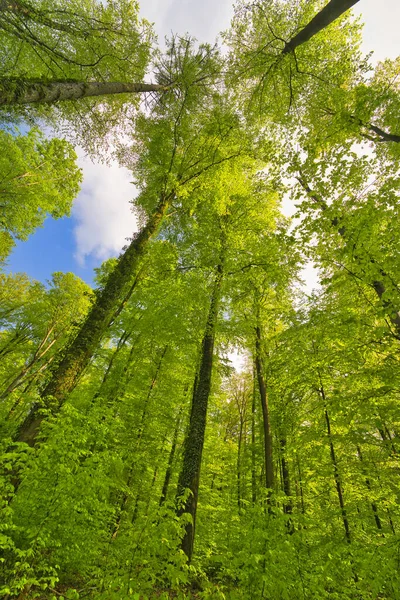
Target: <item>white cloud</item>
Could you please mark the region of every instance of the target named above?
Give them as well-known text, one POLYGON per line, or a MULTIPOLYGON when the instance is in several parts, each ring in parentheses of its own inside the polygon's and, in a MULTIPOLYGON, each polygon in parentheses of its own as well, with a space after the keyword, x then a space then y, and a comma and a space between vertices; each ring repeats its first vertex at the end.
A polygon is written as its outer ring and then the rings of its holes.
POLYGON ((132 206, 130 202, 136 194, 136 189, 131 182, 132 174, 126 169, 114 164, 110 166, 94 163, 84 156, 78 149, 78 162, 84 173, 84 179, 81 191, 74 204, 72 215, 76 223, 74 230, 76 245, 75 258, 82 267, 85 262, 85 258, 89 256, 102 260, 117 255, 126 243, 126 239, 138 230, 137 220, 132 211, 132 206))
POLYGON ((218 33, 228 27, 233 13, 232 0, 204 0, 200 3, 196 0, 147 0, 141 4, 141 15, 148 20, 155 23, 155 30, 159 37, 159 42, 162 43, 165 35, 169 36, 173 32, 181 35, 188 33, 202 42, 206 41, 213 42, 218 33))

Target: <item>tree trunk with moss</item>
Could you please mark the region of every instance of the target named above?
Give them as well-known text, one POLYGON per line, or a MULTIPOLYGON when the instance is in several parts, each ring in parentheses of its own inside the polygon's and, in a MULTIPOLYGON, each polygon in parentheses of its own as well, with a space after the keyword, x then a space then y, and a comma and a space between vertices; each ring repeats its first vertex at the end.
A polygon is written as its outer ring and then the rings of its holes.
POLYGON ((7 105, 41 103, 53 103, 68 100, 76 100, 88 97, 93 97, 113 95, 128 93, 161 92, 166 90, 166 87, 158 84, 114 82, 89 82, 74 80, 56 81, 12 79, 4 78, 0 80, 0 105, 7 105))
POLYGON ((50 380, 41 394, 41 401, 33 405, 29 413, 19 428, 14 441, 25 442, 31 446, 35 445, 40 426, 43 420, 57 413, 63 404, 67 395, 72 391, 90 360, 98 348, 102 338, 113 318, 118 302, 123 295, 126 288, 134 277, 149 240, 156 233, 168 206, 168 198, 162 197, 156 209, 145 226, 132 241, 126 251, 120 257, 115 268, 109 276, 104 288, 100 291, 89 313, 78 334, 70 345, 60 363, 54 371, 50 380))
POLYGON ((185 490, 190 490, 190 494, 186 501, 178 509, 178 516, 187 513, 191 516, 191 522, 187 524, 181 546, 190 562, 193 552, 200 471, 205 432, 208 403, 211 386, 215 332, 223 276, 224 254, 224 249, 222 248, 219 265, 217 266, 206 327, 202 343, 202 349, 197 384, 194 388, 193 392, 189 425, 184 444, 183 462, 178 482, 177 498, 181 497, 185 490))

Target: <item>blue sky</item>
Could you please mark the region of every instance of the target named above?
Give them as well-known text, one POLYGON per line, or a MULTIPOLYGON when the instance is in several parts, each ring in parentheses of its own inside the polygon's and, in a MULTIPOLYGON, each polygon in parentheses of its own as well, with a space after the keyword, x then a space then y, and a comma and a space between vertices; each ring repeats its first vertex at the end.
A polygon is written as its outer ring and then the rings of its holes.
POLYGON ((92 285, 93 270, 101 261, 93 255, 87 256, 84 264, 80 264, 74 257, 76 243, 74 233, 75 219, 66 217, 56 220, 49 217, 46 221, 44 227, 40 228, 25 242, 18 242, 8 262, 8 270, 14 272, 23 271, 33 278, 44 282, 50 279, 53 272, 58 271, 66 272, 71 271, 92 285))
POLYGON ((91 285, 93 281, 93 269, 101 264, 107 258, 118 255, 121 248, 125 245, 127 240, 137 228, 136 218, 131 209, 131 201, 136 194, 135 186, 131 183, 133 174, 115 164, 108 166, 92 163, 78 148, 78 163, 83 171, 84 179, 80 193, 74 203, 71 217, 55 220, 47 217, 43 227, 38 229, 26 242, 18 242, 7 262, 6 270, 14 272, 23 271, 33 278, 43 282, 50 279, 54 271, 72 271, 91 285))
MULTIPOLYGON (((38 229, 26 242, 17 242, 16 247, 9 259, 7 270, 12 272, 23 271, 33 278, 45 282, 56 271, 72 271, 91 285, 93 278, 93 268, 101 264, 104 259, 118 255, 127 238, 137 229, 136 219, 131 210, 130 201, 136 193, 131 181, 133 176, 125 169, 120 168, 115 164, 109 167, 101 164, 92 164, 78 148, 79 162, 84 174, 82 190, 75 202, 71 217, 59 220, 47 219, 43 228, 38 229)), ((229 26, 232 10, 232 0, 203 0, 202 4, 196 0, 143 0, 141 15, 154 23, 160 39, 174 31, 180 33, 189 32, 201 41, 213 41, 218 33, 229 26)), ((400 53, 397 28, 400 18, 400 2, 396 0, 360 0, 353 11, 365 21, 364 36, 364 52, 375 51, 373 63, 388 57, 394 58, 400 53)), ((310 271, 309 278, 314 277, 310 271)))

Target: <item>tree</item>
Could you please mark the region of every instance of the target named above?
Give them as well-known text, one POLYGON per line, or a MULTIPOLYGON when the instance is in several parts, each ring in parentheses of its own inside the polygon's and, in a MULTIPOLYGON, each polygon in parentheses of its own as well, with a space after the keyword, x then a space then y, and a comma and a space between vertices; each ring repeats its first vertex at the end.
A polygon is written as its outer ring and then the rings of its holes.
POLYGON ((6 238, 25 240, 38 227, 42 225, 47 215, 57 218, 70 214, 72 203, 79 192, 82 174, 76 163, 77 156, 72 146, 64 140, 55 139, 46 140, 40 132, 34 128, 25 135, 18 134, 14 135, 5 131, 0 131, 0 142, 2 149, 2 155, 0 161, 0 176, 1 228, 6 238))
POLYGON ((2 72, 6 77, 29 78, 38 78, 63 79, 74 78, 85 81, 92 79, 103 80, 108 79, 113 71, 119 81, 139 80, 146 68, 150 52, 151 30, 147 24, 138 18, 138 5, 127 0, 121 0, 99 4, 90 0, 79 2, 73 0, 66 6, 62 1, 52 2, 45 0, 18 1, 3 3, 0 15, 0 25, 2 41, 2 51, 5 59, 2 63, 2 72))
MULTIPOLYGON (((314 28, 313 19, 320 2, 297 3, 268 1, 250 4, 243 2, 237 3, 231 28, 225 33, 225 40, 230 49, 227 81, 233 88, 239 102, 246 107, 246 117, 260 121, 272 131, 271 123, 293 129, 293 137, 299 134, 299 120, 308 115, 318 103, 320 96, 338 89, 346 89, 353 86, 360 74, 368 70, 367 62, 358 51, 360 40, 358 27, 345 15, 342 19, 334 21, 328 29, 314 28), (309 28, 303 25, 310 20, 311 31, 319 30, 319 35, 308 36, 309 28), (300 29, 299 35, 292 38, 293 32, 300 29)), ((326 9, 345 4, 348 8, 349 2, 334 2, 327 3, 326 9)), ((325 14, 324 9, 316 16, 325 14)))
MULTIPOLYGON (((2 382, 1 401, 8 401, 13 392, 22 386, 27 386, 19 398, 14 398, 10 412, 14 412, 16 405, 20 405, 22 400, 28 396, 27 390, 39 376, 43 376, 56 356, 65 346, 85 316, 90 305, 92 296, 90 288, 71 273, 54 273, 48 290, 34 282, 30 284, 29 296, 23 300, 23 306, 15 306, 14 310, 2 322, 8 331, 2 352, 7 354, 9 362, 7 366, 6 377, 2 382), (23 358, 17 355, 23 341, 25 346, 23 358)), ((11 276, 4 281, 4 291, 7 295, 7 288, 12 285, 14 278, 11 276)))
POLYGON ((281 54, 286 54, 294 51, 299 46, 309 40, 338 18, 345 12, 355 5, 360 0, 330 0, 311 20, 304 28, 287 42, 286 42, 281 54))
POLYGON ((73 81, 73 80, 53 82, 30 81, 26 80, 22 82, 8 80, 10 81, 3 82, 3 93, 0 92, 0 105, 4 105, 9 106, 15 104, 51 103, 69 100, 78 100, 82 98, 120 94, 166 91, 166 87, 156 84, 120 82, 93 82, 73 81))
POLYGON ((393 173, 393 164, 370 159, 365 156, 357 157, 354 153, 349 161, 347 153, 349 149, 347 144, 341 148, 336 146, 334 152, 340 164, 340 175, 338 170, 334 173, 329 185, 325 179, 323 186, 324 193, 333 196, 341 189, 340 197, 329 204, 319 193, 320 186, 321 164, 318 160, 306 161, 305 168, 312 164, 311 170, 316 176, 315 183, 317 191, 313 190, 303 167, 297 163, 295 168, 300 186, 315 207, 320 209, 324 214, 329 215, 332 232, 336 231, 343 240, 341 260, 347 261, 351 252, 351 263, 348 268, 349 275, 358 276, 373 288, 380 300, 383 308, 394 329, 394 335, 398 337, 400 330, 400 322, 396 284, 396 277, 392 270, 391 260, 385 259, 379 249, 391 218, 394 197, 398 184, 397 178, 393 173), (367 173, 371 176, 375 169, 379 171, 381 179, 377 178, 375 183, 365 188, 365 178, 367 173), (380 210, 371 207, 378 195, 382 204, 380 210), (357 188, 360 201, 354 203, 347 198, 355 198, 357 188), (362 226, 363 235, 359 234, 362 226), (390 186, 386 185, 389 179, 390 186))
POLYGON ((0 12, 0 35, 2 51, 2 67, 0 73, 0 93, 4 120, 26 119, 36 122, 46 120, 57 130, 79 141, 80 145, 93 154, 107 147, 107 141, 110 137, 110 130, 116 130, 125 117, 130 118, 138 105, 128 93, 161 89, 157 86, 149 86, 141 83, 151 56, 153 36, 150 25, 138 17, 138 5, 130 0, 112 0, 106 3, 90 0, 69 2, 67 7, 63 1, 32 0, 7 3, 0 12), (72 98, 74 102, 50 104, 58 100, 72 98))
MULTIPOLYGON (((194 118, 194 103, 202 92, 204 101, 208 99, 208 89, 200 91, 189 78, 181 101, 171 107, 159 107, 160 113, 149 120, 140 115, 137 124, 137 131, 142 130, 137 143, 141 153, 136 165, 137 172, 140 178, 138 182, 143 191, 139 200, 142 209, 150 213, 147 222, 121 256, 97 297, 80 331, 57 367, 42 394, 44 406, 53 405, 52 413, 56 413, 88 364, 118 309, 118 305, 136 284, 136 276, 149 240, 156 234, 168 209, 176 196, 182 195, 212 170, 217 168, 219 164, 232 159, 241 153, 241 145, 233 128, 236 116, 222 113, 218 99, 215 107, 209 106, 214 113, 214 123, 219 123, 220 135, 215 137, 210 121, 201 121, 203 114, 199 111, 200 120, 194 118)), ((36 403, 19 429, 17 439, 34 445, 43 418, 40 414, 43 405, 36 403)), ((199 55, 189 56, 190 44, 185 42, 182 51, 189 73, 196 79, 205 67, 198 59, 204 54, 204 61, 214 59, 208 48, 200 49, 199 55)), ((126 154, 124 160, 131 160, 131 153, 126 154)))
POLYGON ((194 544, 195 526, 201 463, 205 432, 208 402, 210 393, 215 339, 215 332, 218 315, 218 308, 221 292, 221 288, 224 271, 225 253, 224 231, 222 226, 219 261, 215 270, 215 275, 210 298, 210 306, 202 342, 198 373, 193 389, 189 426, 185 440, 183 461, 178 484, 178 500, 188 489, 190 494, 185 502, 181 501, 178 511, 178 516, 186 512, 191 519, 187 526, 182 542, 182 548, 190 561, 192 557, 194 544))

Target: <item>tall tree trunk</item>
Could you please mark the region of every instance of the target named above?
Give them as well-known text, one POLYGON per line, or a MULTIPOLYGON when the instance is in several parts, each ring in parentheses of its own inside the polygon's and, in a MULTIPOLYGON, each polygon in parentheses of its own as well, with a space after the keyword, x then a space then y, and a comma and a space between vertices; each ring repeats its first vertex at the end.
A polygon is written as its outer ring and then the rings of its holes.
POLYGON ((137 343, 142 334, 135 336, 135 340, 131 340, 131 346, 128 357, 124 365, 120 378, 114 382, 112 388, 106 394, 108 401, 107 403, 108 407, 115 406, 115 413, 119 410, 115 403, 117 399, 121 402, 125 396, 126 390, 129 382, 133 375, 135 365, 137 361, 137 343))
POLYGON ((159 503, 160 508, 164 503, 167 497, 168 490, 170 481, 172 474, 173 465, 175 456, 179 431, 181 423, 182 413, 182 408, 178 414, 174 431, 171 448, 169 453, 168 462, 166 470, 160 498, 159 503))
POLYGON ((129 471, 126 484, 126 491, 122 495, 118 508, 116 512, 115 520, 113 524, 111 535, 111 540, 113 540, 117 537, 121 523, 123 515, 127 505, 129 498, 131 494, 131 485, 133 477, 134 471, 134 464, 132 464, 129 471))
POLYGON ((115 268, 109 276, 103 289, 99 292, 93 305, 78 334, 70 345, 60 363, 53 373, 41 396, 41 402, 33 405, 29 413, 19 428, 15 440, 21 442, 27 442, 31 447, 35 445, 40 426, 45 417, 41 414, 40 409, 45 407, 53 415, 57 413, 63 404, 68 393, 72 391, 81 375, 98 347, 114 314, 115 308, 125 289, 136 273, 140 261, 146 249, 148 241, 156 233, 168 206, 169 197, 162 197, 156 209, 145 226, 133 240, 125 252, 119 259, 115 268))
POLYGON ((242 446, 243 432, 244 426, 242 417, 240 414, 239 437, 238 442, 237 465, 237 492, 238 512, 241 516, 242 508, 242 503, 241 490, 242 486, 241 479, 242 470, 241 459, 242 446))
POLYGON ((264 441, 265 471, 265 483, 266 487, 269 491, 268 496, 268 501, 270 504, 270 497, 274 484, 273 455, 272 436, 270 420, 270 416, 263 365, 262 354, 262 342, 260 321, 259 308, 257 304, 257 324, 255 328, 255 363, 259 390, 261 402, 263 419, 264 441))
POLYGON ((257 496, 256 491, 256 481, 257 479, 256 472, 255 433, 255 424, 256 402, 256 376, 255 367, 253 367, 253 382, 252 405, 251 428, 251 469, 252 491, 252 504, 255 505, 257 496))
POLYGON ((157 382, 159 375, 166 353, 168 349, 168 345, 165 345, 162 350, 159 360, 157 364, 155 372, 152 378, 144 404, 138 431, 137 438, 138 448, 140 443, 143 436, 145 424, 148 412, 150 399, 154 388, 157 382))
POLYGON ((182 548, 190 562, 193 552, 200 472, 201 462, 205 433, 208 402, 211 386, 215 332, 218 314, 218 309, 223 276, 224 258, 224 243, 222 243, 220 261, 217 267, 206 326, 203 338, 201 356, 197 384, 194 388, 192 400, 189 425, 184 444, 183 462, 178 482, 177 499, 189 488, 190 494, 185 503, 177 509, 178 515, 188 512, 193 521, 187 524, 182 542, 182 548))
MULTIPOLYGON (((376 525, 378 530, 382 530, 382 526, 377 507, 375 501, 371 502, 371 506, 373 513, 376 525)), ((365 470, 363 464, 363 458, 360 446, 358 444, 357 446, 357 453, 360 461, 363 467, 363 471, 365 470)), ((371 485, 370 481, 368 477, 366 477, 365 481, 368 491, 371 492, 371 485)))
POLYGON ((285 514, 292 514, 293 509, 292 505, 291 496, 291 489, 290 476, 289 469, 286 457, 286 438, 282 435, 280 440, 281 454, 282 473, 283 483, 283 490, 288 499, 289 500, 285 503, 284 510, 285 514))
POLYGON ((349 9, 356 4, 360 0, 330 0, 323 9, 316 14, 311 20, 301 31, 285 44, 282 54, 287 54, 291 52, 296 48, 311 39, 315 35, 324 29, 349 9))
POLYGON ((297 469, 298 479, 296 489, 296 496, 301 498, 300 499, 300 506, 297 507, 301 509, 301 514, 305 515, 305 509, 304 496, 302 479, 302 475, 299 457, 297 453, 296 459, 297 469))
POLYGON ((238 384, 236 391, 235 389, 234 397, 237 407, 239 419, 239 433, 237 453, 237 492, 238 514, 241 515, 243 502, 242 501, 242 455, 244 451, 242 449, 246 444, 246 431, 247 409, 247 396, 244 382, 243 381, 238 384))
POLYGON ((125 330, 122 334, 117 343, 116 349, 114 351, 111 357, 103 376, 102 381, 98 389, 94 395, 91 404, 95 404, 96 400, 100 397, 107 383, 113 368, 114 363, 120 352, 124 347, 128 340, 132 332, 125 330))
POLYGON ((351 540, 349 524, 346 509, 344 503, 343 490, 338 467, 331 431, 329 416, 327 409, 325 407, 325 417, 330 448, 330 453, 333 466, 334 470, 334 476, 337 493, 342 516, 343 524, 345 531, 345 535, 349 544, 351 540))
POLYGON ((338 497, 346 539, 349 544, 351 542, 350 531, 346 508, 345 509, 343 490, 342 484, 335 451, 333 441, 329 416, 327 408, 327 403, 324 388, 321 381, 321 385, 319 392, 324 404, 324 412, 325 418, 330 449, 330 454, 334 472, 335 485, 338 497))
POLYGON ((76 100, 88 97, 93 97, 113 95, 128 93, 136 93, 155 92, 166 91, 166 87, 158 84, 113 82, 88 82, 76 80, 56 81, 47 82, 38 80, 31 80, 27 79, 23 80, 2 78, 0 81, 0 106, 5 105, 44 103, 54 103, 67 100, 76 100))

